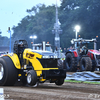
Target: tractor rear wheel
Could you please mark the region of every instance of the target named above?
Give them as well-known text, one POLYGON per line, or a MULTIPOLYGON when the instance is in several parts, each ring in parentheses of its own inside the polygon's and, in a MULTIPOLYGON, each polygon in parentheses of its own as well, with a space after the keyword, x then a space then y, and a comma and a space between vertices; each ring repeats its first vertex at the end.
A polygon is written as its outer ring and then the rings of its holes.
POLYGON ((30 70, 29 72, 28 70, 27 77, 27 81, 28 85, 32 86, 36 84, 37 80, 37 75, 35 71, 34 70, 30 70))
POLYGON ((87 57, 88 61, 88 66, 87 71, 92 71, 92 61, 90 57, 87 57))
POLYGON ((64 68, 67 70, 65 71, 73 72, 71 71, 76 71, 75 60, 75 59, 71 53, 68 53, 66 56, 66 58, 64 62, 64 68))
POLYGON ((3 85, 8 86, 14 85, 17 79, 17 70, 14 65, 11 59, 7 56, 2 56, 4 57, 0 58, 0 86, 5 86, 3 85))
POLYGON ((80 71, 91 71, 92 67, 92 63, 90 58, 88 57, 82 57, 80 61, 80 69, 79 67, 80 71))

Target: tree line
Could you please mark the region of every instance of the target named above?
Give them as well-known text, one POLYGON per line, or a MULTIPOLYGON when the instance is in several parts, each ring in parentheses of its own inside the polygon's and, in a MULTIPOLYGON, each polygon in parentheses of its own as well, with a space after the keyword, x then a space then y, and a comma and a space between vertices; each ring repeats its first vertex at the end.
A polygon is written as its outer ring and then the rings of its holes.
MULTIPOLYGON (((100 0, 62 0, 61 5, 62 6, 58 7, 58 14, 59 20, 61 24, 61 28, 63 31, 61 35, 60 36, 60 42, 61 48, 66 48, 70 46, 71 44, 70 42, 72 38, 75 38, 75 32, 74 28, 77 24, 81 26, 81 29, 79 33, 77 34, 82 38, 89 39, 96 38, 96 36, 98 36, 97 41, 98 39, 97 45, 98 43, 98 49, 100 45, 100 39, 99 41, 100 35, 100 9, 100 0)), ((31 41, 32 41, 29 37, 32 35, 37 35, 37 40, 36 38, 35 43, 39 43, 43 41, 50 42, 53 46, 54 44, 54 34, 52 34, 52 30, 54 26, 56 14, 54 13, 56 12, 55 5, 49 6, 47 6, 43 4, 39 4, 35 6, 34 5, 31 9, 27 9, 27 11, 28 15, 23 18, 18 24, 18 26, 16 26, 12 27, 12 28, 14 32, 12 36, 12 42, 13 42, 18 39, 24 39, 28 41, 29 46, 31 46, 31 41)))

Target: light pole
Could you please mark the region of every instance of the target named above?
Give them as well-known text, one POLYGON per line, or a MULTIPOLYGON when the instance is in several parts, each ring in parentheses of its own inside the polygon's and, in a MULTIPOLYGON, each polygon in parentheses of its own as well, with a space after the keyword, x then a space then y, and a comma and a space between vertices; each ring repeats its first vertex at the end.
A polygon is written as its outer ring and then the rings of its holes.
MULTIPOLYGON (((78 25, 76 25, 75 28, 76 40, 77 38, 77 34, 80 30, 80 26, 78 25)), ((75 42, 75 50, 77 47, 77 42, 75 42)))
POLYGON ((34 39, 38 38, 37 37, 35 34, 34 36, 30 36, 31 39, 33 39, 33 45, 34 43, 34 39))
POLYGON ((2 33, 0 29, 0 35, 2 33))
POLYGON ((77 40, 77 34, 80 30, 80 26, 78 25, 75 26, 75 28, 76 38, 77 40))
POLYGON ((58 15, 58 11, 57 4, 57 0, 56 1, 56 20, 55 18, 56 22, 54 24, 54 29, 53 27, 52 33, 55 34, 55 48, 56 46, 55 50, 58 57, 59 59, 60 57, 60 36, 58 35, 62 34, 62 31, 60 27, 61 23, 59 22, 58 15))
MULTIPOLYGON (((33 45, 34 43, 34 39, 37 39, 37 36, 35 35, 31 36, 30 35, 30 39, 33 39, 33 45)), ((34 48, 33 47, 33 49, 34 49, 34 48)))
POLYGON ((95 50, 98 49, 98 43, 99 45, 98 36, 96 36, 96 42, 94 42, 96 46, 95 49, 95 50))
POLYGON ((8 32, 10 35, 10 42, 9 51, 11 54, 11 31, 9 26, 8 28, 8 32))

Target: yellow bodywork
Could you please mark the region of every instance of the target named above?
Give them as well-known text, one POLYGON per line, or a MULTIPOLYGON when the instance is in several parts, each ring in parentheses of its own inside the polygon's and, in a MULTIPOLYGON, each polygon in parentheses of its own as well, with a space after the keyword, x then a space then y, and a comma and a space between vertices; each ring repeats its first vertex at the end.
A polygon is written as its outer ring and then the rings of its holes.
MULTIPOLYGON (((42 57, 42 55, 38 53, 32 51, 32 49, 25 49, 23 53, 23 59, 25 59, 27 63, 30 62, 31 62, 32 65, 37 74, 37 76, 41 76, 42 72, 42 70, 46 70, 55 69, 59 69, 57 68, 43 68, 43 67, 37 58, 41 59, 42 57)), ((17 54, 13 53, 15 54, 10 54, 6 55, 9 56, 12 60, 14 64, 17 69, 21 69, 22 66, 21 65, 17 54)), ((46 79, 41 79, 39 80, 43 81, 46 79)))
POLYGON ((21 67, 19 59, 17 55, 18 54, 13 53, 15 54, 9 54, 4 56, 9 56, 12 60, 14 64, 17 69, 21 69, 21 67))
POLYGON ((34 52, 33 53, 31 49, 25 49, 23 53, 23 59, 26 59, 30 61, 31 62, 34 69, 37 73, 37 76, 40 76, 42 74, 42 70, 46 70, 55 69, 59 69, 57 68, 43 68, 43 67, 37 58, 40 58, 41 60, 42 57, 43 56, 38 53, 34 52))

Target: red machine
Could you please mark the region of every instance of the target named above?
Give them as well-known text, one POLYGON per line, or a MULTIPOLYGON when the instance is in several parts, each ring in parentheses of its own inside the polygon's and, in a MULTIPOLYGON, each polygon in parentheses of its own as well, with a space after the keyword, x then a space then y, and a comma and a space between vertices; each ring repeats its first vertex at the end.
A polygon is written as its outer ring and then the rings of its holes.
POLYGON ((97 69, 95 68, 100 68, 100 51, 96 50, 96 41, 97 43, 96 39, 91 39, 93 40, 78 38, 80 39, 72 39, 71 42, 72 43, 74 48, 67 50, 66 55, 66 57, 64 63, 64 69, 65 67, 66 71, 71 71, 69 72, 76 71, 93 71, 97 69))

